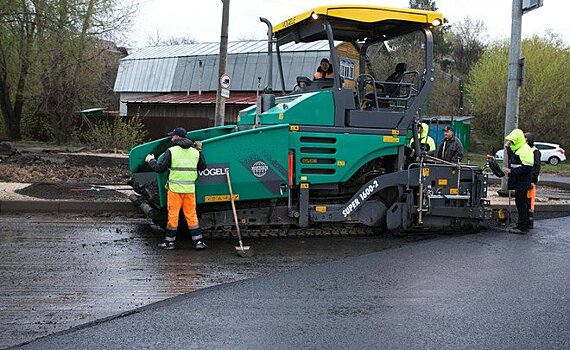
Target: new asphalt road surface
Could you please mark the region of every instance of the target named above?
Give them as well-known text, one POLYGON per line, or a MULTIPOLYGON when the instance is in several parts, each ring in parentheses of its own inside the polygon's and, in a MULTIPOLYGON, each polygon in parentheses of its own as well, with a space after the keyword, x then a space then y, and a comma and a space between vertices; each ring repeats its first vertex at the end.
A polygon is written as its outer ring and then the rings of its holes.
POLYGON ((200 290, 141 308, 131 312, 35 340, 20 347, 24 349, 396 349, 570 349, 570 217, 538 221, 534 231, 528 235, 511 235, 496 229, 472 235, 450 236, 408 244, 401 247, 200 290))

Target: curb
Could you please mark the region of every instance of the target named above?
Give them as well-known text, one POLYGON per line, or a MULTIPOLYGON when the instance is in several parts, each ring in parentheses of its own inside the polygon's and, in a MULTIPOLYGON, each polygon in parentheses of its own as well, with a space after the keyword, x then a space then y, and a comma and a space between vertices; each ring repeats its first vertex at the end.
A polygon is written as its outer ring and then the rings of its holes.
MULTIPOLYGON (((570 189, 570 183, 559 181, 552 180, 540 179, 538 185, 540 187, 542 186, 553 187, 561 189, 566 189, 566 190, 570 189)), ((489 184, 501 184, 501 179, 493 176, 489 176, 488 179, 489 184)))
POLYGON ((130 201, 120 202, 115 201, 111 202, 73 201, 30 201, 10 200, 8 201, 0 201, 0 215, 11 213, 107 213, 125 213, 130 212, 135 213, 137 210, 130 201))
POLYGON ((570 184, 561 182, 552 181, 548 180, 543 180, 545 181, 539 181, 538 186, 544 186, 553 187, 561 189, 566 189, 566 190, 570 189, 570 184))
MULTIPOLYGON (((556 212, 566 212, 570 213, 570 204, 546 204, 542 205, 536 204, 535 207, 535 212, 551 212, 549 213, 556 212)), ((509 204, 493 204, 489 206, 489 209, 495 210, 502 209, 509 209, 509 204)), ((513 199, 511 206, 510 211, 516 212, 516 207, 513 199)))

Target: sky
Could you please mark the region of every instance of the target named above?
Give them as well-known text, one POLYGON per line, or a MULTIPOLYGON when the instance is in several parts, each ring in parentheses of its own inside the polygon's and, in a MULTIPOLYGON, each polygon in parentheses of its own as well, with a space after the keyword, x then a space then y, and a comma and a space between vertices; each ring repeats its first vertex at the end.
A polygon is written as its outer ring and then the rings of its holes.
MULTIPOLYGON (((199 42, 216 42, 220 41, 222 7, 222 0, 140 0, 139 11, 131 31, 128 35, 127 46, 134 48, 148 46, 149 38, 158 36, 163 39, 174 37, 184 37, 191 38, 199 42)), ((384 0, 378 1, 362 0, 230 0, 229 41, 248 39, 266 39, 266 26, 259 21, 259 17, 265 17, 275 25, 293 16, 315 7, 330 4, 346 4, 351 3, 398 7, 408 7, 409 0, 384 0)), ((512 0, 436 0, 436 5, 450 24, 458 23, 466 17, 483 21, 487 28, 487 40, 510 38, 512 0)), ((548 29, 560 34, 566 43, 570 45, 570 21, 568 17, 570 10, 570 0, 544 0, 544 6, 523 15, 522 30, 523 38, 537 34, 543 36, 548 29)))

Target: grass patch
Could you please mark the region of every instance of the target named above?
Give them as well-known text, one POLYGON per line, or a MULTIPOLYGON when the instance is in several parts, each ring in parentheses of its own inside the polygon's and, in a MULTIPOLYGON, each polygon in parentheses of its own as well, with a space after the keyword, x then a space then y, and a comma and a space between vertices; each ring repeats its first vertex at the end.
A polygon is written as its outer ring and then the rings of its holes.
POLYGON ((547 163, 543 163, 541 167, 541 173, 544 174, 544 173, 553 174, 561 176, 570 176, 570 164, 568 161, 564 161, 555 166, 551 165, 547 163))
POLYGON ((462 163, 466 163, 469 162, 469 164, 476 165, 483 167, 485 166, 486 162, 486 156, 485 154, 475 153, 467 153, 467 156, 463 156, 462 163))

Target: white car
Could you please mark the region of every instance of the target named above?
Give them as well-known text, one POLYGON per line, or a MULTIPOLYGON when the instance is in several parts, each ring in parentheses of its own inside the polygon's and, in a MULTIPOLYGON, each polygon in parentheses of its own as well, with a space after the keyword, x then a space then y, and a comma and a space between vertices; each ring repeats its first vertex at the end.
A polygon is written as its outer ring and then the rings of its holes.
MULTIPOLYGON (((535 147, 541 152, 541 162, 548 163, 552 165, 557 165, 561 162, 566 160, 565 151, 560 145, 556 144, 541 142, 534 142, 535 147)), ((503 160, 504 150, 500 150, 496 152, 495 157, 498 160, 503 160)))

